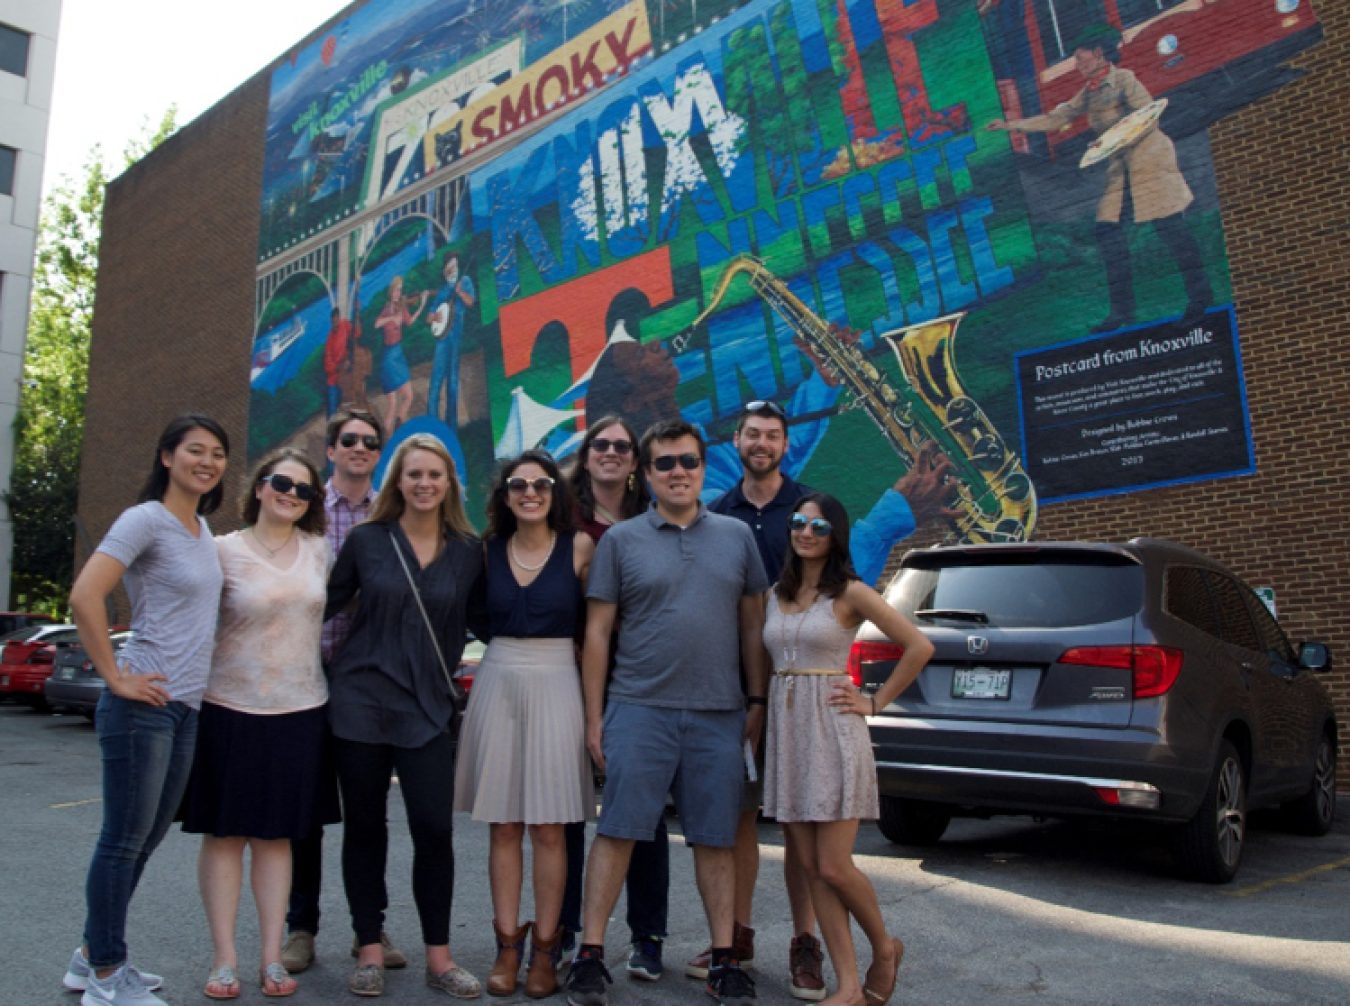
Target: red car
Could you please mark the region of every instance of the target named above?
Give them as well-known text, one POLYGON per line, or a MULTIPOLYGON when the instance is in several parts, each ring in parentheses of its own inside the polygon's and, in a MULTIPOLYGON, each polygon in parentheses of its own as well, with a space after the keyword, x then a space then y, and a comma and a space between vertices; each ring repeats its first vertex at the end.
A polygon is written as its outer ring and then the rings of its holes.
POLYGON ((47 706, 43 685, 52 672, 57 646, 79 643, 78 633, 74 625, 41 625, 20 630, 0 639, 3 648, 0 652, 0 698, 10 697, 23 701, 37 709, 45 710, 47 706))

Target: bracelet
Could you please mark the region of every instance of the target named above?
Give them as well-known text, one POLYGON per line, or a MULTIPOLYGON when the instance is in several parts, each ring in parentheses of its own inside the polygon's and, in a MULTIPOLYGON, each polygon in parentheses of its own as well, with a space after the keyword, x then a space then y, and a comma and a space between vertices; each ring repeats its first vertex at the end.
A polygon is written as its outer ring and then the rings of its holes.
POLYGON ((764 696, 747 696, 745 700, 747 707, 756 705, 761 706, 767 706, 767 698, 764 696))
POLYGON ((871 706, 871 714, 874 718, 877 715, 875 695, 870 696, 871 706))

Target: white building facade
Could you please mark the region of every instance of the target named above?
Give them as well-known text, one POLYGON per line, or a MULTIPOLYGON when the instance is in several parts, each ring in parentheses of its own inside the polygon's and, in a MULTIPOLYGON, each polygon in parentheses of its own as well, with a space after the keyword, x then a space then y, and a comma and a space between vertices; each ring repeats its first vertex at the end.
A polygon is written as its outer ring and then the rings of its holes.
MULTIPOLYGON (((53 90, 61 0, 0 0, 0 491, 9 489, 14 453, 14 421, 21 392, 31 289, 42 196, 41 190, 53 90)), ((0 505, 0 608, 8 608, 12 550, 12 520, 7 508, 0 505)))

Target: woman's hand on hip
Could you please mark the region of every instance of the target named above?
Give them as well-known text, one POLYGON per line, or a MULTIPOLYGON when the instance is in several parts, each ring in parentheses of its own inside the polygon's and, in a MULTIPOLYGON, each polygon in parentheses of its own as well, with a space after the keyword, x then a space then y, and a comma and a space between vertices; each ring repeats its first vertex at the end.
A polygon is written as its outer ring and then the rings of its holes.
POLYGON ((853 714, 861 716, 869 716, 873 714, 873 704, 871 698, 860 693, 852 683, 843 681, 834 684, 827 703, 834 706, 841 715, 853 714))
POLYGON ((127 700, 141 702, 158 707, 166 706, 170 700, 167 690, 159 683, 168 681, 165 676, 157 673, 141 674, 131 673, 128 666, 118 668, 118 674, 108 684, 114 695, 127 700))

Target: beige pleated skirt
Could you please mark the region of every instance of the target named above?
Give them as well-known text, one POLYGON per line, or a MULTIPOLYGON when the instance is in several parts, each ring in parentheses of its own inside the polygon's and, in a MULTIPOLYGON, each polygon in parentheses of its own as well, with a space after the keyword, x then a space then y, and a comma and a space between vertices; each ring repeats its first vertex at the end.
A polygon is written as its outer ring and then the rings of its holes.
POLYGON ((497 823, 549 824, 583 821, 595 813, 591 762, 584 743, 584 712, 581 683, 572 640, 496 637, 488 645, 475 677, 460 736, 456 771, 454 810, 470 812, 475 820, 497 823))

